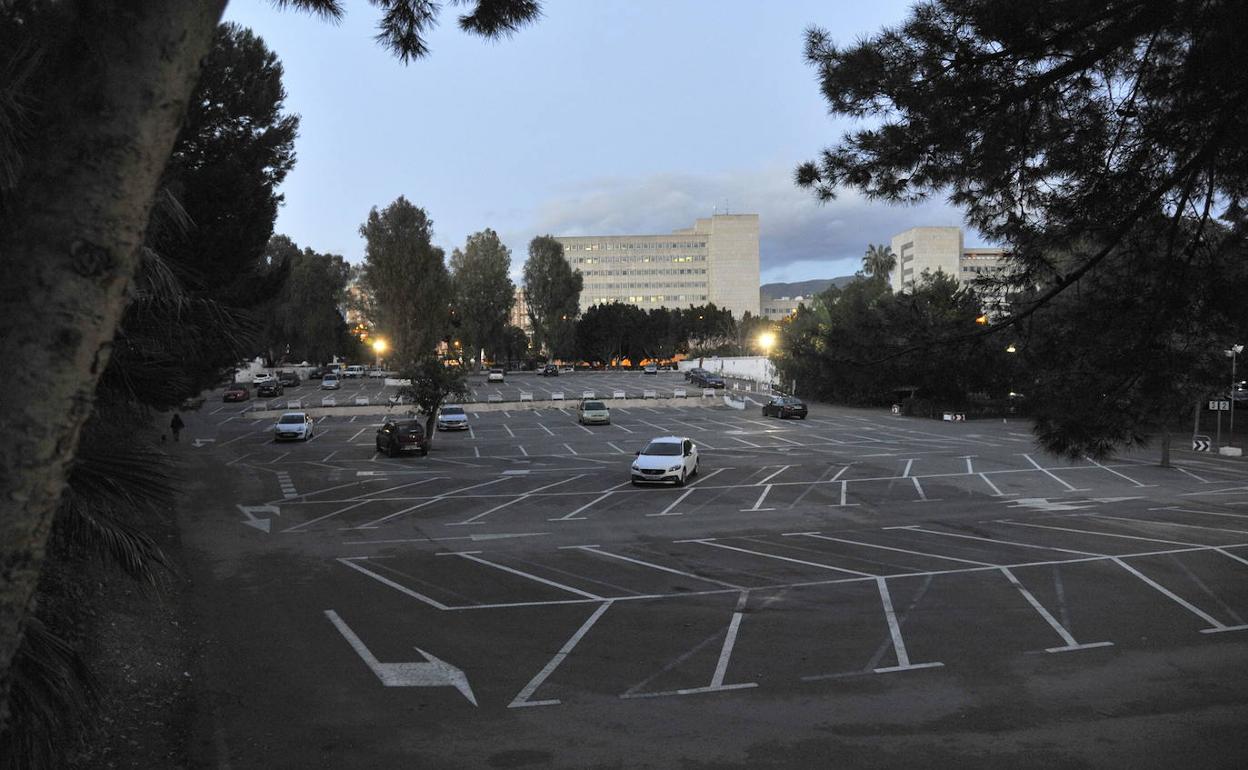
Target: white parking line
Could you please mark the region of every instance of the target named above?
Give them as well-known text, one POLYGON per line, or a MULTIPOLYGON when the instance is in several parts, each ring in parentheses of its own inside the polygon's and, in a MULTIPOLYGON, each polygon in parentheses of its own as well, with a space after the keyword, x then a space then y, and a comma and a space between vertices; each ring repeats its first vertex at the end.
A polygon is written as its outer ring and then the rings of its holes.
POLYGON ((873 574, 825 564, 766 553, 715 542, 711 539, 694 539, 678 542, 689 542, 776 560, 804 565, 832 571, 840 572, 861 577, 875 578, 873 574))
POLYGON ((659 513, 645 514, 649 517, 670 516, 683 515, 681 512, 671 513, 672 509, 674 508, 695 490, 687 489, 677 499, 667 506, 664 510, 659 513))
POLYGON ((607 445, 611 447, 618 453, 626 454, 625 450, 622 449, 612 442, 607 441, 607 445))
POLYGON ((800 536, 829 541, 860 546, 868 548, 879 549, 944 560, 990 567, 999 566, 994 563, 985 562, 923 552, 896 547, 828 536, 817 533, 804 532, 802 533, 786 533, 782 536, 800 536))
POLYGON ((568 514, 562 517, 547 519, 550 521, 559 521, 578 520, 586 518, 575 515, 591 507, 602 500, 612 495, 614 491, 607 491, 588 503, 580 507, 568 514))
POLYGON ((492 567, 508 573, 529 579, 542 584, 566 591, 573 594, 587 598, 600 600, 604 597, 569 586, 501 564, 476 556, 474 552, 452 552, 438 555, 458 556, 483 565, 492 567))
POLYGON ((885 617, 889 627, 890 634, 898 664, 894 667, 874 668, 875 673, 893 672, 922 668, 941 667, 944 663, 934 662, 915 664, 911 663, 902 637, 900 627, 885 578, 877 576, 876 580, 885 617))
POLYGON ((607 601, 600 605, 594 612, 581 626, 546 665, 521 691, 508 706, 508 708, 535 706, 558 705, 561 701, 557 699, 534 701, 529 700, 536 690, 556 669, 602 615, 611 605, 612 601, 607 601))
POLYGON ((599 546, 573 546, 586 552, 631 563, 661 571, 703 581, 728 588, 741 590, 742 586, 657 564, 639 559, 601 550, 599 546))

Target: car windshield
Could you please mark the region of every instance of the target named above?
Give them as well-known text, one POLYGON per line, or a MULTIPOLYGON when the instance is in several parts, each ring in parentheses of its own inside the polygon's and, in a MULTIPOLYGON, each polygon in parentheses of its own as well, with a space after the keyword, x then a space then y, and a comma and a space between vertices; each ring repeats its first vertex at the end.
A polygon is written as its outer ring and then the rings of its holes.
POLYGON ((462 407, 445 407, 441 410, 442 416, 455 415, 465 415, 464 411, 462 407))
POLYGON ((284 414, 279 420, 279 424, 301 424, 305 422, 304 416, 300 414, 284 414))
POLYGON ((595 401, 588 401, 583 404, 583 409, 587 411, 605 411, 606 409, 605 405, 601 402, 595 401))
POLYGON ((408 420, 395 423, 396 427, 399 431, 419 432, 423 431, 421 424, 415 420, 408 420))
POLYGON ((325 375, 324 380, 329 381, 334 381, 337 379, 336 375, 332 374, 327 374, 329 375, 325 375))
POLYGON ((666 456, 677 456, 681 455, 681 443, 672 441, 652 441, 641 454, 645 455, 666 456))

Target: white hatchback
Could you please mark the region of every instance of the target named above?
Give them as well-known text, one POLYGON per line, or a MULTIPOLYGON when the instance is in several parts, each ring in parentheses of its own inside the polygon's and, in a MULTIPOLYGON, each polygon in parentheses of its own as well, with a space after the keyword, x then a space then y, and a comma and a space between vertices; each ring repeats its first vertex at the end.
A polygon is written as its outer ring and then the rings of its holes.
POLYGON ((504 382, 504 371, 501 369, 491 369, 488 373, 487 378, 487 382, 493 383, 495 382, 500 383, 504 382))
POLYGON ((671 482, 678 486, 684 486, 687 480, 698 473, 698 454, 696 445, 688 437, 665 436, 652 439, 646 448, 637 453, 630 470, 631 481, 634 485, 642 483, 662 483, 671 482))
POLYGON ((300 440, 307 441, 312 437, 314 429, 314 422, 312 417, 305 412, 288 412, 281 415, 274 427, 274 440, 300 440))
POLYGON ((462 406, 456 405, 446 405, 441 407, 438 413, 436 425, 438 430, 442 431, 449 430, 469 430, 468 418, 462 406))
POLYGON ((340 389, 340 382, 337 376, 332 374, 325 374, 322 379, 320 387, 323 390, 336 390, 340 389))

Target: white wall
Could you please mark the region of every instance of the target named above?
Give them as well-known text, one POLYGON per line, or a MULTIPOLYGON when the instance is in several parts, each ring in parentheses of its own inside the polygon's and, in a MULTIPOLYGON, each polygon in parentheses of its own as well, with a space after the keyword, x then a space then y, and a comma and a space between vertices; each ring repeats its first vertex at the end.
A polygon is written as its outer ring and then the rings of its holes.
POLYGON ((755 382, 767 382, 774 372, 767 358, 762 356, 749 356, 745 357, 713 357, 701 359, 691 358, 679 362, 678 367, 682 372, 700 366, 709 371, 723 376, 751 380, 755 382))

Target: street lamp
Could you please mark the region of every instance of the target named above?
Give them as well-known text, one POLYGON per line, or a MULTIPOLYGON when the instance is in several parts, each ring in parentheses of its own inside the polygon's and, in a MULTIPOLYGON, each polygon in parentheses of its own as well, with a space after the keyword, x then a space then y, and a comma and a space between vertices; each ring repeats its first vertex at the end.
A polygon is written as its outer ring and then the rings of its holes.
POLYGON ((1234 439, 1233 431, 1234 425, 1235 401, 1236 382, 1235 380, 1237 355, 1243 352, 1244 348, 1243 344, 1236 344, 1224 351, 1224 354, 1231 358, 1231 382, 1229 394, 1230 404, 1230 417, 1228 441, 1228 446, 1233 445, 1234 439))
POLYGON ((375 338, 372 343, 372 348, 375 354, 375 365, 380 366, 381 358, 387 349, 388 346, 386 341, 381 338, 375 338))
POLYGON ((772 372, 772 364, 770 360, 770 353, 776 342, 776 336, 774 332, 768 331, 764 331, 758 335, 757 341, 759 345, 763 350, 766 357, 765 366, 765 375, 768 387, 771 390, 773 377, 772 372))

